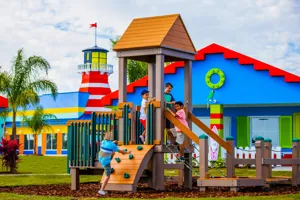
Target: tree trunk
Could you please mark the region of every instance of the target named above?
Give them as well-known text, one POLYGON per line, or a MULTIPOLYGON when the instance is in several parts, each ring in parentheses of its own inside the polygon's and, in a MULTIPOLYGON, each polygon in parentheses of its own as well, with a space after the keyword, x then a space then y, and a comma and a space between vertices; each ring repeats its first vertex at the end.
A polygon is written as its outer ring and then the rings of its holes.
POLYGON ((12 137, 15 141, 16 137, 16 113, 18 112, 14 111, 13 110, 13 114, 12 129, 12 137))
POLYGON ((36 155, 37 154, 36 149, 37 135, 38 134, 34 134, 34 138, 33 145, 34 155, 36 155))

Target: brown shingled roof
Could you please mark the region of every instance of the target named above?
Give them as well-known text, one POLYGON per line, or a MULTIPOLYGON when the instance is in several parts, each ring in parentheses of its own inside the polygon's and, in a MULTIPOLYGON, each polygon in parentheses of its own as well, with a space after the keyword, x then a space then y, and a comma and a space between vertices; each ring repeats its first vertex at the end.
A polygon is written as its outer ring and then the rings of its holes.
POLYGON ((172 14, 174 15, 154 16, 156 17, 138 18, 133 20, 121 38, 115 46, 113 50, 118 51, 134 49, 140 49, 156 47, 164 47, 190 52, 197 52, 193 44, 182 20, 180 14, 172 14))

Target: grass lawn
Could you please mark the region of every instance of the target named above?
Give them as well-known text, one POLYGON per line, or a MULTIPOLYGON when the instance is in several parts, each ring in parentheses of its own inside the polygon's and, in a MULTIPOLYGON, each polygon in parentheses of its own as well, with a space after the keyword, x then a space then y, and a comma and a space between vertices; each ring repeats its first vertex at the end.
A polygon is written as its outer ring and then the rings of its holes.
MULTIPOLYGON (((8 193, 0 193, 0 199, 7 200, 18 200, 22 199, 27 200, 27 199, 34 200, 73 200, 78 198, 64 197, 52 197, 42 196, 24 195, 20 195, 8 193)), ((248 196, 242 197, 234 197, 230 198, 231 199, 236 200, 262 200, 260 199, 267 200, 271 199, 274 200, 293 200, 300 199, 300 195, 298 194, 294 194, 296 195, 292 195, 272 196, 256 196, 246 197, 248 196)), ((224 198, 219 197, 217 198, 200 198, 205 200, 225 199, 229 199, 229 198, 224 198)), ((198 200, 199 198, 181 198, 179 199, 186 200, 198 200)), ((159 199, 168 200, 175 200, 179 198, 161 198, 159 199)), ((125 200, 125 198, 114 198, 114 200, 125 200)), ((82 200, 94 199, 93 200, 96 198, 80 198, 82 200)))
MULTIPOLYGON (((18 172, 19 176, 5 176, 5 170, 0 167, 0 185, 3 186, 32 185, 50 184, 71 183, 71 177, 67 174, 66 167, 67 157, 45 156, 20 156, 21 160, 19 164, 18 172)), ((236 175, 241 176, 255 176, 255 169, 236 169, 236 175)), ((87 182, 96 182, 100 180, 101 176, 97 176, 80 176, 80 180, 82 183, 87 182)), ((275 171, 272 176, 291 176, 291 172, 281 171, 275 171)), ((212 176, 223 176, 217 169, 210 169, 209 172, 212 176)), ((177 170, 166 170, 165 173, 166 176, 173 176, 177 175, 177 170)), ((221 169, 222 173, 226 175, 226 169, 221 169)), ((3 164, 0 162, 1 166, 3 164)), ((194 169, 197 171, 199 169, 194 169)), ((194 174, 197 175, 198 173, 194 174)))

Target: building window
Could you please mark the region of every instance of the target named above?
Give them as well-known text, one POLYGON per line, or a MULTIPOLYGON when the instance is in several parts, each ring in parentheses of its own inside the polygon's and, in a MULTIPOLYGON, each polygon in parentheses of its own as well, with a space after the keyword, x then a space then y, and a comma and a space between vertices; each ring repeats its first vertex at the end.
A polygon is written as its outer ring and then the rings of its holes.
POLYGON ((107 64, 107 54, 103 52, 92 52, 92 63, 94 63, 107 64))
POLYGON ((67 149, 67 133, 63 133, 62 136, 62 149, 67 149))
POLYGON ((47 143, 47 149, 52 150, 56 150, 57 148, 57 134, 47 134, 47 141, 46 139, 47 143))
POLYGON ((24 136, 24 150, 33 150, 34 138, 35 137, 31 134, 27 134, 25 135, 24 136))
POLYGON ((279 117, 267 117, 261 116, 263 117, 251 117, 251 130, 250 145, 254 145, 255 144, 251 142, 254 141, 257 136, 261 136, 265 138, 268 138, 272 140, 272 146, 276 147, 279 146, 279 117))
POLYGON ((89 59, 90 52, 86 52, 86 60, 88 63, 89 59))

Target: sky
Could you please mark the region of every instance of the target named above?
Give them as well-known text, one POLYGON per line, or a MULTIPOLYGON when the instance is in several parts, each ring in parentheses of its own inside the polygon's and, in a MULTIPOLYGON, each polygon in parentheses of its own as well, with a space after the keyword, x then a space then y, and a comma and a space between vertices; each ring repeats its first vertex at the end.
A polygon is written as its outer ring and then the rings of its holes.
MULTIPOLYGON (((60 92, 78 91, 82 77, 77 71, 77 66, 84 63, 82 50, 94 45, 94 28, 89 28, 89 24, 97 22, 98 26, 97 42, 98 46, 111 50, 110 39, 122 34, 134 18, 180 13, 195 46, 198 50, 212 43, 216 43, 295 74, 300 75, 300 1, 294 0, 232 0, 228 1, 214 0, 92 0, 16 0, 8 1, 0 0, 0 66, 5 70, 9 70, 11 66, 11 60, 17 53, 18 49, 23 48, 26 56, 37 55, 42 56, 48 60, 52 68, 49 73, 49 78, 57 83, 60 92)), ((112 91, 118 89, 118 64, 115 52, 110 52, 108 56, 108 63, 114 65, 114 73, 108 78, 112 91)))

